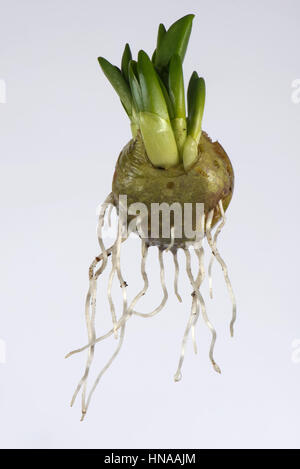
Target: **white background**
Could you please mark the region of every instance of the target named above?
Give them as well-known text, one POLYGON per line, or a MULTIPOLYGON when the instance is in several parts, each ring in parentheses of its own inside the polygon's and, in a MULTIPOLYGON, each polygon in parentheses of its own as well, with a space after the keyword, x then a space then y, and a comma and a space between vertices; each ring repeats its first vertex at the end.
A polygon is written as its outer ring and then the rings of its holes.
MULTIPOLYGON (((293 350, 293 341, 300 340, 299 291, 299 139, 300 105, 292 102, 292 81, 300 77, 299 48, 300 1, 168 1, 105 1, 97 0, 6 1, 0 0, 0 78, 6 81, 7 103, 0 104, 1 210, 1 304, 0 339, 6 343, 6 364, 0 364, 0 446, 9 448, 299 448, 300 373, 299 352, 293 350), (183 332, 190 311, 191 289, 185 275, 183 253, 178 254, 181 264, 180 287, 184 302, 179 304, 173 294, 173 266, 170 254, 165 256, 169 299, 166 309, 154 319, 133 318, 129 321, 123 349, 97 389, 85 422, 80 423, 80 402, 71 410, 69 404, 72 393, 83 371, 85 354, 64 360, 65 353, 87 342, 83 311, 89 262, 98 252, 96 236, 96 207, 110 191, 114 166, 119 152, 130 137, 129 124, 117 97, 99 68, 97 57, 101 54, 118 65, 125 42, 129 42, 135 55, 140 47, 151 53, 155 45, 157 26, 161 21, 168 25, 187 13, 196 13, 185 65, 186 82, 194 68, 206 78, 207 92, 204 128, 224 146, 233 163, 236 179, 235 191, 219 246, 229 267, 238 303, 238 316, 235 339, 229 337, 230 303, 219 265, 214 266, 215 298, 209 301, 207 279, 203 288, 210 317, 218 332, 216 358, 222 369, 222 375, 215 374, 208 360, 209 332, 201 320, 197 332, 199 351, 195 357, 189 340, 181 383, 173 383, 183 332)), ((131 298, 142 285, 139 270, 140 242, 134 238, 123 247, 122 262, 131 298)), ((151 289, 139 306, 140 311, 149 311, 161 300, 156 250, 151 248, 148 265, 151 289)), ((106 274, 100 284, 98 332, 105 332, 109 326, 109 312, 105 294, 106 274)), ((93 372, 99 371, 116 346, 113 338, 98 346, 93 372)), ((120 297, 120 288, 115 284, 114 295, 120 297)))

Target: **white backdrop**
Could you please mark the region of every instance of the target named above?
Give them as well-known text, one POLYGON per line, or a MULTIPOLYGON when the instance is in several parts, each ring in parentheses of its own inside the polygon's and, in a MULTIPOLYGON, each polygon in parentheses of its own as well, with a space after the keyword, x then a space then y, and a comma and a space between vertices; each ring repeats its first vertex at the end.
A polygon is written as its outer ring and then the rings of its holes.
MULTIPOLYGON (((292 83, 300 77, 299 49, 300 35, 299 25, 300 3, 296 0, 239 1, 235 0, 189 1, 138 1, 64 0, 34 1, 0 0, 0 80, 6 84, 6 98, 0 104, 1 210, 0 427, 0 445, 4 448, 282 448, 299 447, 300 329, 299 304, 299 140, 300 104, 292 96, 292 83), (218 139, 230 155, 236 175, 235 193, 228 214, 228 222, 220 238, 220 250, 228 264, 238 303, 238 316, 235 339, 229 337, 230 303, 219 266, 214 266, 215 298, 209 301, 207 279, 204 288, 209 314, 218 331, 216 358, 222 369, 222 375, 215 374, 208 360, 209 332, 201 320, 197 332, 199 351, 196 357, 189 342, 181 383, 173 382, 185 325, 190 309, 190 287, 184 273, 184 260, 181 252, 180 289, 184 302, 179 304, 173 294, 173 266, 170 255, 166 255, 167 282, 170 296, 167 308, 154 319, 135 318, 129 321, 124 346, 118 358, 99 385, 85 422, 79 424, 80 404, 70 410, 69 401, 85 364, 85 355, 64 360, 65 353, 87 341, 83 312, 89 262, 98 251, 96 236, 96 208, 111 190, 111 179, 118 154, 130 136, 129 123, 114 92, 99 68, 97 57, 101 55, 118 64, 126 41, 130 43, 135 55, 140 47, 151 53, 154 47, 158 23, 164 22, 167 26, 186 13, 196 13, 185 65, 186 81, 194 69, 206 78, 207 92, 204 126, 213 139, 218 139)), ((133 238, 123 248, 122 259, 130 297, 142 286, 139 271, 140 242, 133 238)), ((140 304, 140 310, 147 312, 160 301, 156 250, 150 249, 148 268, 152 288, 140 304)), ((93 377, 115 347, 114 339, 97 347, 93 377)), ((99 333, 107 330, 109 313, 106 299, 99 294, 99 333)), ((100 292, 104 292, 107 274, 100 285, 100 292)), ((113 290, 119 297, 121 292, 117 284, 113 290)))

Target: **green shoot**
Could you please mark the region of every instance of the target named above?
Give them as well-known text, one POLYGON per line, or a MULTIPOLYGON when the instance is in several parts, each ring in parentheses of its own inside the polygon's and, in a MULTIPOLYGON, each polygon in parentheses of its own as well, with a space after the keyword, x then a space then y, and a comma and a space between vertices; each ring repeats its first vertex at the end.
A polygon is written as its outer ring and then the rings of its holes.
POLYGON ((165 101, 163 92, 161 88, 157 74, 151 61, 148 56, 145 52, 141 50, 138 54, 138 60, 137 65, 138 77, 141 89, 142 97, 143 102, 145 111, 154 113, 165 119, 169 118, 167 106, 165 101))
POLYGON ((184 167, 187 169, 194 163, 198 155, 198 143, 199 143, 202 130, 202 120, 205 102, 205 82, 203 78, 199 78, 196 72, 194 72, 191 77, 188 89, 188 136, 185 142, 183 152, 183 159, 184 167))
POLYGON ((190 135, 198 142, 200 138, 202 127, 202 119, 204 110, 205 100, 205 82, 203 78, 197 78, 193 84, 191 91, 191 96, 189 104, 188 113, 188 134, 190 135))
POLYGON ((134 106, 137 112, 143 111, 144 109, 141 88, 139 82, 137 78, 137 64, 135 61, 131 60, 129 64, 128 70, 129 80, 130 87, 133 99, 134 106))
POLYGON ((164 97, 167 107, 170 120, 175 118, 175 112, 173 104, 170 96, 169 95, 168 91, 161 78, 158 74, 157 76, 158 76, 159 83, 164 96, 164 97))
POLYGON ((121 66, 121 70, 124 77, 127 82, 128 83, 129 83, 128 72, 128 68, 130 60, 131 62, 132 56, 129 44, 127 43, 125 46, 124 51, 122 57, 121 66))
POLYGON ((146 150, 150 161, 156 166, 167 168, 172 166, 178 164, 178 151, 175 139, 170 122, 168 107, 165 98, 167 91, 163 91, 160 79, 155 70, 153 65, 148 56, 144 51, 140 51, 138 55, 138 61, 137 66, 138 78, 141 91, 143 105, 144 111, 139 114, 140 127, 146 150))
POLYGON ((178 164, 179 162, 178 151, 173 131, 170 122, 153 113, 147 112, 141 112, 139 115, 140 127, 146 151, 151 162, 154 166, 167 169, 178 164))
POLYGON ((132 99, 129 86, 127 83, 118 67, 114 66, 108 62, 105 58, 99 56, 98 60, 101 67, 105 75, 108 79, 117 93, 129 117, 133 116, 132 115, 132 99))
POLYGON ((168 82, 170 98, 174 109, 174 118, 172 118, 172 124, 180 156, 180 159, 182 159, 182 154, 184 143, 186 139, 186 127, 187 129, 186 116, 185 102, 184 85, 182 63, 179 55, 175 54, 171 59, 169 67, 169 73, 168 82))
POLYGON ((188 118, 186 114, 184 83, 182 64, 186 51, 191 31, 194 15, 190 14, 185 16, 172 24, 168 30, 160 23, 158 30, 156 48, 151 59, 142 49, 138 54, 138 61, 132 60, 131 48, 126 44, 123 52, 120 69, 101 57, 98 59, 101 67, 106 76, 118 94, 122 104, 131 121, 131 127, 133 138, 139 130, 142 136, 148 157, 154 166, 168 168, 183 162, 185 169, 189 169, 198 157, 198 144, 200 140, 205 99, 205 84, 203 78, 199 78, 195 71, 192 75, 188 87, 187 98, 188 118))
POLYGON ((169 87, 170 98, 174 108, 176 118, 185 118, 186 116, 185 101, 184 86, 182 65, 180 57, 177 53, 171 59, 169 67, 169 79, 168 83, 169 87))
POLYGON ((159 50, 161 46, 162 41, 166 33, 166 29, 164 25, 162 24, 160 24, 158 30, 157 39, 157 43, 156 50, 159 50))
POLYGON ((171 26, 161 39, 162 33, 160 34, 158 47, 156 48, 156 52, 155 65, 159 70, 164 68, 168 66, 170 60, 173 55, 178 54, 183 62, 189 40, 191 32, 193 17, 194 19, 194 15, 190 14, 185 16, 174 23, 171 26))

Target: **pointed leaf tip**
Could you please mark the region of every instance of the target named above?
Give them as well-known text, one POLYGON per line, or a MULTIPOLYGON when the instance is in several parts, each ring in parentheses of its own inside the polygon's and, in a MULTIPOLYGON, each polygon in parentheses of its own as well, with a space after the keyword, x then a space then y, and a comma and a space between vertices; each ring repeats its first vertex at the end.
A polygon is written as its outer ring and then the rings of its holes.
POLYGON ((185 104, 184 85, 183 76, 182 63, 179 55, 175 53, 170 60, 169 69, 168 84, 170 96, 172 102, 174 107, 176 117, 185 118, 186 116, 185 104))
POLYGON ((170 27, 164 35, 157 49, 155 64, 158 69, 161 69, 167 66, 171 58, 174 54, 178 54, 183 62, 190 36, 192 27, 192 22, 195 15, 190 14, 181 18, 171 25, 170 27))
POLYGON ((127 82, 129 82, 128 73, 128 67, 129 63, 132 58, 131 50, 129 45, 130 44, 126 43, 122 57, 121 64, 121 70, 124 77, 127 82))
POLYGON ((131 116, 132 114, 132 100, 129 86, 122 74, 120 69, 116 66, 113 65, 109 62, 103 57, 98 57, 98 61, 101 67, 103 72, 117 93, 128 115, 131 116))
POLYGON ((147 54, 141 49, 138 54, 138 58, 137 67, 138 77, 141 89, 143 103, 144 105, 144 110, 150 112, 157 114, 161 117, 165 119, 169 119, 167 106, 165 100, 163 92, 160 85, 159 78, 151 61, 147 54))
POLYGON ((131 60, 128 67, 129 81, 131 91, 135 108, 137 112, 140 112, 144 110, 141 89, 136 75, 137 71, 137 64, 135 61, 131 60))
POLYGON ((202 126, 202 119, 204 110, 205 102, 205 95, 206 91, 205 86, 205 82, 202 77, 198 77, 193 80, 189 89, 190 94, 189 98, 188 119, 188 134, 192 136, 198 144, 201 134, 202 126))

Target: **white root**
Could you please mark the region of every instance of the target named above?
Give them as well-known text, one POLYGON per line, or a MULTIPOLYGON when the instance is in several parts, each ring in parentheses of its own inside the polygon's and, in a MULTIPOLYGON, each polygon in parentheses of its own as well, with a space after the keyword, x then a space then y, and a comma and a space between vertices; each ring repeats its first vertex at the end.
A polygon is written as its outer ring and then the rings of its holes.
MULTIPOLYGON (((236 302, 235 297, 231 283, 229 278, 228 271, 227 267, 224 261, 220 255, 211 233, 211 225, 213 217, 214 211, 215 210, 211 210, 208 215, 206 225, 206 235, 208 243, 211 249, 212 253, 217 260, 221 266, 228 291, 231 299, 232 305, 232 318, 230 324, 230 333, 233 338, 234 332, 234 325, 236 318, 236 302)), ((223 208, 222 201, 220 201, 219 206, 223 220, 225 219, 224 209, 223 208)))
MULTIPOLYGON (((85 315, 89 341, 90 343, 96 340, 95 322, 96 308, 96 303, 97 283, 95 279, 90 279, 91 289, 91 304, 92 312, 90 318, 89 305, 86 304, 85 315)), ((112 192, 106 199, 101 207, 100 214, 99 213, 97 232, 99 245, 100 245, 103 255, 103 271, 107 264, 108 255, 102 239, 102 230, 104 223, 105 214, 109 204, 112 200, 112 192)), ((85 376, 82 385, 83 386, 82 393, 82 410, 85 410, 85 405, 88 374, 91 367, 94 356, 94 346, 90 346, 87 359, 85 376)))
POLYGON ((111 227, 111 214, 114 207, 115 206, 111 203, 108 210, 108 225, 110 229, 111 227))
MULTIPOLYGON (((144 296, 147 291, 149 286, 149 282, 148 277, 146 271, 146 262, 148 254, 148 247, 146 243, 144 238, 142 236, 142 250, 141 255, 142 253, 141 264, 141 273, 144 283, 143 287, 140 291, 134 298, 130 304, 127 313, 124 306, 123 309, 123 316, 125 321, 133 314, 133 310, 136 304, 141 297, 144 296)), ((140 230, 142 221, 140 216, 138 216, 137 219, 137 226, 140 230)), ((122 323, 121 326, 119 324, 118 327, 122 327, 122 323)))
POLYGON ((111 292, 114 278, 116 271, 122 289, 123 301, 123 315, 126 311, 127 307, 127 294, 126 290, 127 284, 124 280, 121 273, 120 260, 120 254, 124 221, 124 212, 123 207, 120 207, 119 214, 118 228, 117 239, 114 248, 112 252, 112 266, 110 274, 108 283, 107 294, 111 312, 112 321, 114 329, 114 336, 117 340, 118 336, 117 329, 116 327, 118 322, 117 320, 115 308, 113 301, 111 292))
MULTIPOLYGON (((146 273, 145 266, 148 253, 148 248, 143 238, 142 243, 142 254, 141 267, 141 271, 142 277, 144 281, 144 286, 131 302, 125 317, 124 320, 133 314, 133 310, 135 306, 135 305, 142 296, 144 296, 149 286, 148 277, 146 273)), ((121 326, 119 324, 118 328, 122 326, 121 322, 121 326)))
MULTIPOLYGON (((135 305, 140 298, 145 295, 148 289, 149 285, 148 274, 147 276, 146 269, 146 262, 148 254, 148 247, 146 243, 144 238, 142 238, 142 248, 141 255, 142 253, 141 266, 141 273, 144 283, 144 285, 142 289, 135 297, 132 301, 129 307, 128 313, 132 316, 135 305)), ((142 221, 138 220, 138 226, 140 227, 141 222, 142 221)))
POLYGON ((174 381, 179 381, 182 376, 181 371, 184 359, 186 343, 190 330, 192 331, 192 336, 195 354, 197 350, 195 338, 195 326, 200 313, 199 302, 201 306, 202 317, 211 331, 212 335, 212 339, 209 353, 209 357, 215 370, 219 373, 221 372, 219 367, 215 361, 213 355, 216 338, 216 332, 209 320, 207 316, 205 302, 199 290, 204 278, 204 251, 202 246, 199 248, 195 249, 199 263, 199 269, 196 280, 194 278, 191 269, 191 257, 188 248, 185 249, 186 261, 186 270, 191 284, 193 288, 193 297, 191 313, 187 324, 182 342, 181 353, 177 370, 174 377, 174 381))
MULTIPOLYGON (((148 252, 148 248, 146 245, 144 240, 142 240, 142 255, 141 270, 144 281, 144 285, 142 289, 135 297, 132 301, 125 316, 122 316, 117 323, 116 329, 119 330, 127 320, 132 313, 133 308, 139 299, 146 293, 148 286, 148 279, 147 275, 145 271, 145 264, 148 252)), ((64 358, 68 358, 73 355, 81 352, 87 349, 90 345, 94 345, 104 340, 114 334, 114 328, 113 328, 103 335, 99 337, 93 342, 86 345, 80 348, 74 350, 68 353, 64 358)))
MULTIPOLYGON (((124 339, 126 323, 131 316, 135 315, 146 318, 152 317, 162 310, 168 300, 168 294, 165 281, 165 272, 163 254, 163 249, 158 249, 158 254, 160 269, 160 279, 163 293, 163 297, 159 306, 149 313, 140 313, 134 309, 140 298, 148 291, 149 281, 146 269, 146 263, 148 252, 148 247, 144 238, 142 237, 141 275, 144 283, 142 288, 128 306, 127 299, 127 285, 122 276, 120 258, 121 244, 128 236, 122 238, 123 218, 119 210, 119 217, 117 238, 113 245, 106 249, 102 239, 102 230, 105 214, 109 203, 111 203, 109 211, 109 225, 112 224, 110 220, 113 200, 111 193, 102 205, 98 225, 98 241, 101 248, 101 254, 94 259, 89 269, 89 287, 85 304, 85 317, 88 335, 88 344, 67 354, 65 358, 88 349, 88 355, 84 373, 76 389, 71 402, 73 404, 82 387, 82 421, 85 416, 96 388, 103 375, 117 356, 122 346, 124 339), (110 306, 113 328, 97 339, 95 329, 97 279, 106 268, 109 254, 112 256, 112 266, 108 281, 107 293, 110 306), (94 355, 94 349, 96 344, 113 335, 117 338, 120 329, 118 345, 111 357, 98 375, 86 399, 87 382, 94 355), (122 288, 123 302, 122 316, 118 319, 112 297, 112 284, 116 274, 122 288), (102 262, 99 268, 95 271, 97 264, 102 262)), ((175 381, 181 380, 187 340, 191 331, 192 340, 195 353, 197 353, 197 348, 195 334, 195 328, 201 311, 204 322, 211 331, 212 337, 209 352, 209 358, 216 372, 221 372, 214 358, 214 350, 216 339, 216 332, 208 318, 205 303, 200 291, 205 276, 203 243, 205 220, 204 213, 201 219, 202 230, 200 240, 194 245, 194 250, 198 260, 198 271, 195 277, 192 272, 191 265, 191 256, 188 246, 184 248, 186 259, 186 271, 193 289, 191 310, 182 341, 178 367, 174 377, 175 381)), ((214 256, 222 267, 227 287, 231 297, 233 307, 232 318, 230 325, 231 336, 233 333, 233 327, 236 317, 236 304, 226 265, 217 249, 217 239, 225 223, 225 216, 222 201, 219 201, 219 209, 223 218, 214 235, 210 234, 214 210, 209 212, 206 222, 206 236, 213 256, 209 264, 208 272, 209 276, 210 295, 212 298, 212 284, 211 275, 214 256)), ((175 240, 174 233, 174 227, 171 227, 171 241, 165 252, 172 251, 175 271, 174 278, 174 290, 178 300, 182 302, 178 289, 179 265, 177 255, 177 250, 173 249, 175 240)), ((141 223, 140 216, 137 223, 141 223)))
POLYGON ((148 313, 142 313, 135 311, 132 312, 132 314, 137 315, 141 317, 147 318, 152 317, 158 313, 162 310, 166 303, 168 298, 168 294, 165 281, 165 275, 163 257, 163 251, 160 249, 158 249, 159 258, 160 270, 160 276, 161 284, 163 292, 163 298, 159 306, 155 308, 152 312, 148 313))
MULTIPOLYGON (((93 278, 91 281, 91 305, 92 311, 90 323, 87 318, 89 314, 89 305, 86 305, 86 321, 89 341, 90 343, 94 341, 96 337, 95 326, 96 304, 97 283, 93 278)), ((94 346, 90 346, 88 356, 86 367, 86 378, 83 383, 82 398, 82 409, 86 408, 85 407, 85 401, 87 382, 88 375, 94 356, 94 346)))
MULTIPOLYGON (((199 290, 202 283, 203 283, 205 275, 204 260, 204 255, 203 242, 205 230, 205 214, 203 211, 200 221, 200 230, 197 237, 197 242, 194 246, 194 250, 197 256, 198 260, 198 272, 196 280, 196 285, 199 290)), ((191 328, 192 338, 194 349, 195 355, 197 352, 197 347, 195 335, 195 329, 197 321, 199 316, 200 308, 200 302, 198 297, 197 299, 197 308, 195 316, 195 320, 194 320, 191 328)), ((191 272, 190 263, 189 265, 189 269, 188 273, 191 272)))
POLYGON ((146 293, 149 284, 147 275, 145 269, 145 265, 148 252, 148 248, 143 239, 142 244, 142 256, 141 271, 144 281, 144 285, 141 291, 135 296, 127 310, 126 314, 122 315, 118 322, 116 324, 114 328, 113 328, 103 335, 97 338, 92 342, 72 351, 67 354, 65 358, 68 358, 73 355, 82 352, 91 346, 96 344, 104 340, 114 334, 115 330, 120 330, 131 315, 136 314, 142 317, 151 317, 158 313, 164 306, 167 300, 168 295, 165 283, 164 272, 163 254, 161 250, 159 250, 160 276, 163 290, 164 294, 162 301, 158 307, 154 309, 151 313, 145 314, 136 312, 133 309, 138 300, 146 293))
POLYGON ((107 260, 107 254, 106 249, 103 242, 102 235, 102 230, 104 223, 104 219, 106 211, 113 201, 113 195, 111 192, 105 200, 101 207, 99 216, 98 221, 97 233, 98 241, 100 247, 103 254, 103 260, 106 264, 107 260))
POLYGON ((120 261, 120 249, 119 247, 116 258, 116 265, 117 273, 120 284, 121 290, 122 288, 123 302, 123 314, 125 314, 127 310, 127 290, 126 292, 127 283, 124 279, 121 272, 120 261))
POLYGON ((192 302, 192 306, 191 311, 187 325, 185 331, 182 341, 180 357, 178 365, 176 372, 174 376, 174 381, 177 382, 181 380, 182 376, 182 375, 181 371, 184 359, 185 353, 185 349, 188 336, 193 322, 194 316, 196 313, 197 304, 197 300, 196 296, 194 296, 192 302))
MULTIPOLYGON (((122 317, 124 318, 124 322, 121 328, 120 339, 116 350, 110 359, 101 371, 97 377, 94 383, 88 396, 87 401, 85 401, 85 393, 83 393, 82 398, 82 413, 81 422, 85 416, 91 400, 93 394, 101 378, 107 369, 109 368, 119 352, 123 343, 125 330, 125 319, 127 316, 127 296, 126 287, 127 285, 123 278, 121 270, 120 261, 120 252, 122 236, 122 220, 123 219, 119 218, 118 231, 118 235, 116 243, 112 253, 112 262, 114 271, 117 271, 118 278, 122 289, 123 297, 123 310, 122 317)), ((113 328, 115 337, 117 337, 117 322, 116 317, 113 317, 113 328)), ((112 298, 111 300, 111 305, 113 305, 112 298)), ((114 305, 112 310, 115 312, 114 305)), ((93 337, 94 342, 96 337, 93 337)))
MULTIPOLYGON (((198 274, 196 280, 196 285, 199 289, 204 279, 205 274, 204 265, 204 251, 202 247, 202 245, 200 248, 196 248, 194 249, 198 259, 198 274)), ((191 329, 192 338, 194 349, 194 353, 197 354, 197 346, 195 334, 195 330, 197 322, 199 317, 200 311, 200 302, 198 298, 197 299, 197 303, 196 314, 195 314, 191 329)))
MULTIPOLYGON (((221 371, 214 358, 214 348, 216 340, 216 332, 214 328, 208 318, 206 310, 206 306, 203 298, 201 294, 198 286, 194 280, 192 274, 190 264, 190 254, 188 250, 186 250, 186 255, 188 259, 189 257, 189 262, 187 262, 187 272, 191 283, 194 289, 196 295, 200 301, 201 309, 202 316, 205 323, 210 330, 212 335, 212 338, 209 353, 209 357, 214 368, 216 372, 221 373, 221 371)), ((200 270, 202 266, 203 265, 201 260, 200 270)))
POLYGON ((124 280, 121 273, 120 262, 120 253, 122 238, 123 222, 123 218, 121 215, 123 212, 122 206, 119 212, 118 230, 117 239, 112 254, 112 266, 109 278, 108 285, 107 294, 111 312, 112 321, 114 329, 114 336, 117 340, 118 336, 116 327, 117 325, 117 320, 115 308, 113 301, 111 292, 112 288, 113 281, 116 271, 122 289, 123 299, 123 315, 126 311, 127 307, 127 294, 126 290, 127 284, 124 280))
MULTIPOLYGON (((221 221, 217 227, 213 238, 213 242, 215 247, 217 246, 217 241, 218 237, 226 222, 226 219, 225 214, 223 209, 222 200, 220 200, 218 205, 220 210, 222 209, 221 213, 222 217, 221 221)), ((212 268, 214 259, 214 255, 212 253, 211 255, 208 270, 209 290, 210 298, 213 298, 212 279, 212 268)))
POLYGON ((173 225, 170 230, 170 233, 171 239, 170 243, 166 249, 166 253, 167 252, 174 246, 175 238, 175 229, 173 225))
POLYGON ((146 271, 146 262, 148 254, 148 247, 146 244, 144 239, 142 239, 142 253, 141 270, 141 274, 144 281, 144 286, 140 294, 141 294, 141 296, 145 295, 149 285, 148 277, 146 271))
MULTIPOLYGON (((123 343, 125 331, 126 322, 129 317, 133 314, 133 309, 137 301, 144 295, 147 290, 148 286, 148 278, 145 269, 145 265, 148 252, 148 248, 143 238, 142 243, 142 252, 141 271, 144 282, 142 290, 134 297, 127 311, 127 300, 125 294, 125 299, 123 305, 123 312, 122 316, 120 320, 114 328, 107 334, 100 339, 102 340, 112 334, 113 330, 114 332, 116 326, 118 330, 121 326, 121 330, 119 342, 117 348, 107 363, 101 371, 97 377, 93 386, 90 392, 85 406, 82 410, 82 415, 81 420, 83 420, 85 416, 93 394, 99 382, 103 375, 110 366, 118 354, 120 350, 123 343)), ((116 263, 117 265, 117 270, 119 270, 119 279, 124 287, 125 290, 126 284, 123 279, 120 268, 120 257, 118 254, 116 263)), ((163 264, 160 261, 161 268, 163 272, 163 264)))
MULTIPOLYGON (((103 335, 97 338, 92 342, 85 345, 80 348, 73 350, 67 354, 65 356, 66 359, 78 353, 80 353, 87 349, 92 345, 94 345, 104 340, 114 334, 114 328, 113 328, 103 335)), ((118 329, 123 325, 124 320, 122 317, 118 322, 117 330, 118 329)), ((78 393, 77 391, 76 395, 78 393)))
MULTIPOLYGON (((180 303, 182 302, 182 299, 178 291, 178 282, 179 268, 177 254, 177 250, 173 250, 173 257, 175 270, 174 283, 174 291, 177 298, 180 303)), ((174 226, 172 226, 170 231, 171 237, 171 241, 165 251, 166 252, 170 251, 174 245, 175 241, 175 230, 174 226)))
MULTIPOLYGON (((108 207, 113 201, 111 193, 109 195, 101 206, 99 217, 97 231, 98 241, 102 251, 100 255, 95 258, 89 269, 89 274, 90 284, 86 299, 85 308, 85 315, 88 334, 89 344, 84 349, 88 348, 89 350, 87 361, 84 374, 79 382, 71 401, 71 405, 72 407, 81 388, 83 386, 82 395, 82 411, 84 414, 85 408, 85 400, 87 381, 89 373, 94 356, 94 348, 96 341, 95 325, 96 303, 96 282, 98 278, 105 269, 107 265, 108 256, 113 253, 116 248, 116 242, 121 242, 128 238, 120 239, 118 237, 115 243, 108 249, 106 249, 102 239, 102 229, 103 227, 105 214, 108 207), (102 264, 95 274, 94 272, 94 268, 102 259, 102 264), (90 302, 92 307, 92 314, 90 318, 90 302)), ((77 352, 76 351, 68 353, 67 357, 77 352)))
MULTIPOLYGON (((66 355, 66 358, 74 354, 82 351, 88 349, 88 358, 85 372, 78 385, 71 401, 72 406, 82 386, 82 414, 81 421, 85 416, 93 394, 101 378, 118 354, 122 345, 124 339, 125 327, 127 319, 133 314, 133 309, 138 300, 144 295, 148 288, 149 283, 145 268, 145 265, 148 252, 148 248, 143 238, 142 241, 142 252, 141 271, 144 282, 143 288, 135 297, 127 309, 127 302, 126 283, 123 278, 120 263, 120 248, 121 244, 125 239, 122 238, 122 221, 119 217, 118 234, 117 239, 113 245, 106 250, 103 243, 101 233, 101 229, 103 225, 103 220, 105 213, 105 209, 101 214, 101 218, 99 222, 98 235, 99 244, 103 250, 101 254, 94 259, 89 269, 90 287, 87 295, 86 306, 86 314, 89 343, 85 346, 73 351, 66 355), (113 278, 116 271, 123 293, 123 312, 119 321, 113 319, 113 328, 108 332, 97 339, 95 333, 94 325, 96 306, 96 281, 105 268, 107 263, 107 258, 112 253, 112 270, 109 281, 109 295, 113 278), (86 389, 88 376, 94 354, 94 350, 95 344, 109 337, 117 332, 120 327, 121 329, 120 337, 117 348, 112 356, 98 376, 86 400, 86 389), (95 273, 94 270, 99 261, 102 261, 102 265, 95 273), (92 307, 92 318, 89 317, 90 302, 92 307)), ((159 255, 161 270, 161 279, 164 292, 164 300, 167 294, 164 279, 164 270, 162 257, 159 255)), ((163 301, 159 308, 157 308, 151 314, 156 314, 164 305, 166 301, 163 301)), ((113 303, 111 298, 111 309, 115 312, 113 303)))
MULTIPOLYGON (((93 343, 96 339, 95 326, 96 302, 96 280, 93 275, 93 271, 97 261, 97 257, 89 268, 89 288, 86 299, 85 306, 85 317, 88 335, 89 344, 93 343), (90 318, 90 306, 92 306, 92 313, 90 318)), ((98 275, 103 272, 107 264, 108 254, 102 239, 102 229, 107 206, 113 195, 109 194, 101 208, 98 221, 98 230, 97 228, 98 239, 102 252, 102 263, 98 275)), ((84 407, 85 396, 87 379, 94 355, 94 345, 89 345, 89 350, 84 374, 79 382, 71 401, 71 406, 72 406, 82 386, 83 386, 82 405, 84 407)))
POLYGON ((125 323, 121 326, 121 331, 119 340, 118 345, 115 351, 111 357, 98 375, 94 383, 88 396, 88 398, 85 407, 82 411, 81 421, 83 421, 86 414, 93 394, 99 382, 103 375, 111 365, 118 354, 119 353, 122 346, 124 340, 125 328, 125 323))
POLYGON ((194 290, 192 294, 193 299, 190 316, 187 324, 182 342, 181 351, 178 367, 174 377, 174 381, 179 381, 182 376, 181 371, 184 359, 186 343, 190 331, 191 331, 194 353, 197 354, 197 347, 195 333, 195 328, 200 312, 200 302, 197 293, 204 279, 205 274, 204 265, 204 251, 202 246, 204 234, 205 215, 203 214, 200 221, 200 231, 198 235, 196 246, 194 249, 197 256, 199 265, 196 280, 194 280, 191 269, 191 260, 188 248, 185 249, 186 261, 186 270, 189 278, 194 290))
POLYGON ((118 227, 118 236, 116 246, 116 268, 118 277, 120 284, 121 289, 122 287, 123 303, 123 313, 121 314, 125 315, 127 310, 127 289, 126 291, 127 283, 122 276, 121 269, 120 261, 121 255, 120 256, 121 249, 122 238, 123 228, 126 224, 126 220, 125 218, 127 214, 125 216, 124 212, 124 208, 122 206, 122 210, 120 212, 118 227))
POLYGON ((116 246, 115 246, 112 253, 112 264, 111 271, 109 276, 107 292, 107 295, 110 307, 111 314, 114 332, 114 336, 117 340, 118 335, 117 334, 116 324, 117 326, 117 320, 115 308, 113 301, 111 292, 112 288, 113 281, 116 270, 116 254, 115 249, 116 251, 116 246))
POLYGON ((179 267, 177 253, 177 251, 176 250, 173 254, 174 265, 175 269, 174 284, 174 290, 175 294, 181 304, 182 300, 178 290, 178 285, 179 267))

